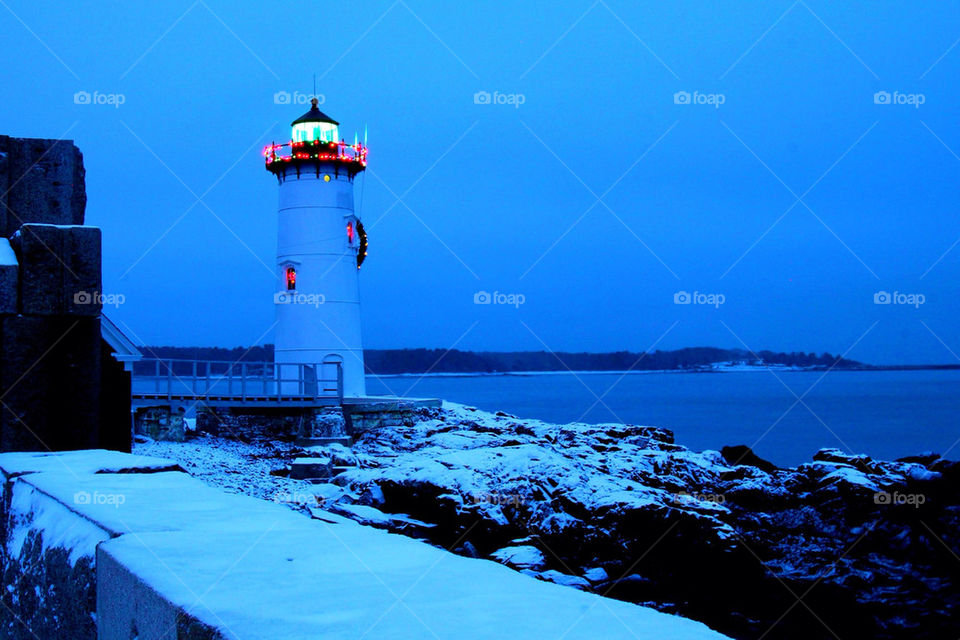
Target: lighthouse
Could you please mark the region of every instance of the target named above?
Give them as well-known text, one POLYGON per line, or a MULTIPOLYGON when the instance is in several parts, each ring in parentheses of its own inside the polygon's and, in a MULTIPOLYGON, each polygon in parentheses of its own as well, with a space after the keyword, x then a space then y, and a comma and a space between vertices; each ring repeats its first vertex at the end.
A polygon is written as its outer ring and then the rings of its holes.
POLYGON ((354 208, 354 180, 366 168, 367 150, 365 144, 356 141, 351 146, 339 137, 339 123, 320 111, 314 97, 310 110, 292 122, 291 141, 265 148, 266 169, 276 176, 279 186, 277 263, 275 363, 282 393, 311 393, 310 389, 304 389, 304 380, 315 380, 319 393, 340 387, 345 398, 365 397, 365 385, 358 272, 366 254, 366 234, 354 208))

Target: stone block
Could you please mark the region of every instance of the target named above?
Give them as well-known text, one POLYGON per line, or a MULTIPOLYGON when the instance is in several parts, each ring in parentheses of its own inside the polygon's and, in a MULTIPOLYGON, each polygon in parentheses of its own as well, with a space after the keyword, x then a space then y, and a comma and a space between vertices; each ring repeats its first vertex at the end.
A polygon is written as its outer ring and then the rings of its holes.
POLYGON ((59 316, 0 316, 0 386, 4 391, 3 404, 0 408, 0 448, 5 451, 60 450, 94 448, 98 447, 100 422, 100 318, 59 316))
POLYGON ((0 136, 0 193, 6 193, 1 220, 3 224, 3 236, 10 237, 22 224, 32 222, 65 225, 83 225, 86 201, 85 186, 85 173, 82 153, 71 141, 0 136))
POLYGON ((147 435, 155 440, 168 441, 183 441, 185 437, 184 424, 184 415, 182 410, 173 410, 168 406, 156 406, 138 408, 134 417, 134 427, 137 434, 147 435))
POLYGON ((0 238, 0 315, 18 313, 18 288, 19 268, 16 256, 7 238, 0 238))
POLYGON ((27 315, 58 315, 99 316, 101 309, 101 233, 97 227, 65 227, 41 224, 25 224, 17 231, 13 243, 18 252, 20 265, 20 312, 27 315))
POLYGON ((327 457, 319 457, 307 458, 297 458, 291 463, 290 478, 303 480, 308 479, 326 479, 332 477, 333 473, 333 467, 331 458, 327 457))

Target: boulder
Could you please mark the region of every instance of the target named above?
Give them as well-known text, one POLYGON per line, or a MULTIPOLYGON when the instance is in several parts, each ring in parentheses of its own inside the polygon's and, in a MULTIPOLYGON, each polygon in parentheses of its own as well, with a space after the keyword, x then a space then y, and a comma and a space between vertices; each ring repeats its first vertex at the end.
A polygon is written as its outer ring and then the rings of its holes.
POLYGON ((328 479, 333 476, 332 461, 329 457, 301 457, 295 459, 291 464, 289 477, 293 479, 328 479))
POLYGON ((722 447, 721 454, 726 462, 732 465, 746 465, 758 468, 768 473, 771 473, 777 470, 776 465, 756 455, 749 446, 743 445, 736 445, 722 447))

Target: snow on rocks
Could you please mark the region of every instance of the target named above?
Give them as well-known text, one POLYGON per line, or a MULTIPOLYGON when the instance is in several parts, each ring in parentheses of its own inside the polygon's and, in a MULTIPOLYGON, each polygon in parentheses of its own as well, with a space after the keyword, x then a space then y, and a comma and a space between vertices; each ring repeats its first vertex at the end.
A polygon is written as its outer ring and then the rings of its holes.
MULTIPOLYGON (((84 453, 59 455, 69 470, 27 471, 6 477, 4 514, 3 575, 8 588, 0 596, 14 618, 2 617, 5 632, 24 625, 35 638, 69 637, 73 639, 150 637, 243 638, 248 640, 382 637, 409 640, 431 637, 446 640, 577 638, 711 640, 723 638, 702 623, 532 579, 490 561, 460 557, 417 540, 368 527, 313 506, 309 517, 279 504, 220 490, 180 471, 136 469, 135 456, 84 453), (65 555, 76 553, 79 571, 64 565, 65 555), (25 555, 22 547, 41 547, 45 551, 25 555), (121 468, 126 472, 99 472, 105 468, 121 468), (26 525, 31 535, 20 535, 26 525)), ((377 509, 344 503, 340 509, 364 518, 379 519, 377 509)), ((582 587, 576 580, 545 573, 542 579, 582 587)), ((332 498, 348 496, 346 491, 330 488, 315 495, 332 498)), ((220 456, 206 450, 205 462, 226 461, 236 451, 220 456)), ((266 472, 262 485, 292 482, 266 472)), ((0 454, 0 468, 16 467, 0 454)), ((263 461, 247 461, 247 471, 263 461)), ((401 519, 391 514, 383 526, 401 519)))
POLYGON ((543 553, 536 547, 529 545, 519 545, 521 546, 506 547, 490 554, 490 557, 502 563, 517 569, 525 569, 536 570, 545 566, 545 559, 543 553))
POLYGON ((828 448, 817 453, 811 463, 781 470, 741 446, 697 453, 676 444, 670 431, 655 427, 609 424, 552 424, 446 403, 442 409, 421 409, 413 424, 365 431, 350 451, 339 451, 343 464, 334 486, 312 485, 269 474, 299 455, 335 455, 330 445, 305 451, 286 445, 267 443, 240 445, 212 439, 138 445, 138 452, 175 457, 186 468, 227 489, 268 497, 279 489, 309 492, 315 517, 344 517, 420 538, 465 555, 487 557, 537 577, 684 614, 740 637, 757 636, 776 626, 766 637, 830 637, 821 620, 842 637, 925 637, 917 629, 930 630, 930 637, 947 627, 960 602, 947 550, 960 546, 957 505, 960 467, 931 454, 888 463, 828 448), (796 594, 809 590, 804 607, 795 607, 796 594))

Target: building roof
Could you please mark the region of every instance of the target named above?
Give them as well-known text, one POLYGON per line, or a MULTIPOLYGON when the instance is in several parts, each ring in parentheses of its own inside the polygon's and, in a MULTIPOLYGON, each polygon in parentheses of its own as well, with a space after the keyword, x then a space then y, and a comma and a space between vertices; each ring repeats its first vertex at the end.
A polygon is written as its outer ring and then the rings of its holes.
POLYGON ((101 333, 102 337, 110 346, 113 350, 113 356, 119 361, 124 363, 129 362, 138 361, 142 358, 142 354, 133 341, 128 338, 105 314, 101 314, 101 333))
POLYGON ((339 125, 339 123, 328 116, 318 109, 318 101, 316 97, 311 100, 311 109, 300 117, 292 122, 291 126, 301 123, 308 122, 319 122, 330 123, 335 125, 339 125))

